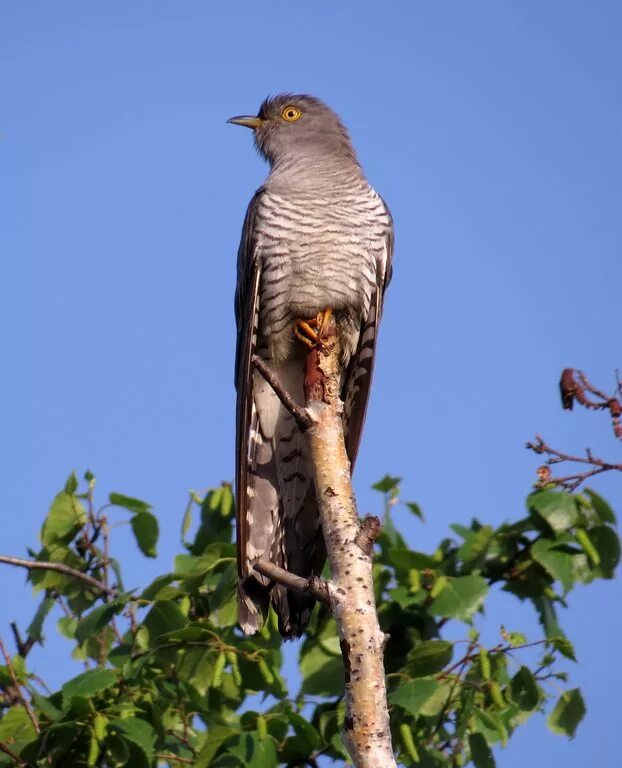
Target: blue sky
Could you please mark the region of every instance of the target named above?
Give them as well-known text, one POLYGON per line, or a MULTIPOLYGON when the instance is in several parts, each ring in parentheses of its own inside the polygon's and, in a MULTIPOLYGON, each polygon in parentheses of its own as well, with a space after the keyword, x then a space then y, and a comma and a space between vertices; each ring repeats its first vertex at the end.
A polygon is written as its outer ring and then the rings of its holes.
MULTIPOLYGON (((166 568, 179 548, 178 533, 188 488, 203 489, 233 476, 233 297, 236 249, 245 206, 266 173, 247 132, 224 123, 230 115, 255 111, 265 95, 285 90, 310 92, 327 100, 345 118, 371 182, 387 198, 396 222, 395 273, 387 298, 374 391, 355 481, 362 512, 380 508, 369 484, 387 472, 404 477, 404 497, 419 501, 429 521, 423 527, 404 515, 400 520, 417 549, 430 548, 447 533, 449 524, 477 517, 493 524, 520 515, 539 461, 523 447, 536 431, 570 453, 590 447, 608 457, 621 455, 604 416, 562 412, 556 386, 562 367, 584 368, 603 388, 611 389, 620 357, 622 106, 620 98, 622 6, 613 1, 374 2, 167 2, 56 2, 4 3, 1 22, 0 189, 0 321, 3 333, 2 420, 2 552, 18 555, 35 542, 47 505, 71 469, 95 471, 101 499, 112 489, 148 499, 161 519, 162 539, 158 561, 128 558, 126 582, 138 586, 166 568)), ((622 742, 610 690, 618 669, 621 586, 607 582, 573 594, 563 622, 582 662, 568 671, 587 699, 588 715, 573 743, 552 735, 538 717, 514 737, 501 757, 504 766, 614 764, 622 742)), ((0 570, 4 599, 0 617, 6 636, 10 619, 29 620, 32 606, 22 573, 0 570)), ((500 624, 540 637, 528 610, 495 597, 481 626, 494 643, 500 624)), ((49 626, 47 649, 33 657, 38 668, 54 684, 70 673, 64 644, 49 626)), ((621 511, 620 477, 604 477, 594 485, 621 511)), ((125 529, 116 530, 118 554, 134 552, 125 529)))

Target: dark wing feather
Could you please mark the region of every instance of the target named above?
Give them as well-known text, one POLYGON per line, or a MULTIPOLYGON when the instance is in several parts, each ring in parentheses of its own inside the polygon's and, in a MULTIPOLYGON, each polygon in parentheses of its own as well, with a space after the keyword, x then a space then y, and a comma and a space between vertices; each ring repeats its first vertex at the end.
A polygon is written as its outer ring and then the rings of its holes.
POLYGON ((381 318, 385 291, 392 277, 392 269, 394 238, 391 214, 385 202, 385 208, 389 218, 389 224, 385 237, 385 247, 383 255, 378 259, 376 274, 376 289, 371 301, 369 314, 362 322, 357 351, 350 361, 347 372, 342 393, 344 404, 344 430, 347 453, 353 469, 357 454, 365 419, 372 379, 379 323, 381 318))
POLYGON ((236 425, 236 520, 238 579, 238 593, 240 597, 241 622, 245 604, 253 612, 248 596, 243 593, 241 586, 246 576, 245 554, 249 537, 247 516, 248 498, 248 464, 247 459, 253 397, 252 386, 253 378, 250 361, 256 344, 258 313, 258 292, 260 269, 256 255, 256 244, 254 234, 254 223, 258 200, 263 192, 260 188, 249 203, 243 227, 237 262, 237 280, 235 296, 235 311, 237 330, 237 337, 235 371, 235 384, 237 392, 236 425))

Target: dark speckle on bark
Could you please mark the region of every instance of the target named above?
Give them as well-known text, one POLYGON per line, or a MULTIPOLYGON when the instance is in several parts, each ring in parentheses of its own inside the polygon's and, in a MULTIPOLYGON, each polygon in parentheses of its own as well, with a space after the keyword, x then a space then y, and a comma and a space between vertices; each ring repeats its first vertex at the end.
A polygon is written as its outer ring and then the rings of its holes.
POLYGON ((344 667, 345 677, 345 681, 347 685, 350 682, 351 676, 350 645, 346 639, 342 638, 340 641, 340 645, 341 649, 344 667))

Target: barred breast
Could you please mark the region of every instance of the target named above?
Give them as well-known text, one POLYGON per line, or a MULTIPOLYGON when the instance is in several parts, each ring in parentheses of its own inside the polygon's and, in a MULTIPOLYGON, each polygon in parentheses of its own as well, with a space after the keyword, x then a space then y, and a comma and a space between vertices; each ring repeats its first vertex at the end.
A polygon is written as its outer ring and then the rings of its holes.
POLYGON ((306 189, 286 194, 266 189, 256 213, 255 230, 258 257, 261 263, 259 336, 264 338, 268 357, 277 362, 285 360, 289 355, 293 343, 292 324, 297 318, 310 318, 329 306, 340 318, 344 331, 348 329, 343 359, 346 364, 356 346, 361 319, 368 314, 372 295, 375 289, 378 266, 383 256, 390 219, 383 201, 364 179, 344 187, 337 184, 325 189, 306 189))

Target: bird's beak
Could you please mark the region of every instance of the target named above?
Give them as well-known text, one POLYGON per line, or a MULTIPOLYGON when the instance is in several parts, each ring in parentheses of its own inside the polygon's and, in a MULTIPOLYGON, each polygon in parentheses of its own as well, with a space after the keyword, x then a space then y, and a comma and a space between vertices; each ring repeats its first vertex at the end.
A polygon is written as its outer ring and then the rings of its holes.
POLYGON ((233 124, 239 125, 250 128, 254 129, 258 129, 262 125, 263 121, 261 118, 254 116, 236 116, 231 118, 226 122, 233 124))

